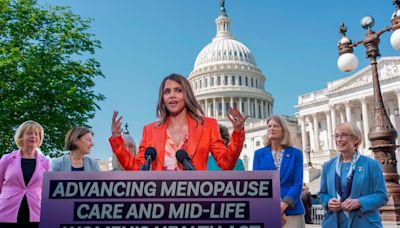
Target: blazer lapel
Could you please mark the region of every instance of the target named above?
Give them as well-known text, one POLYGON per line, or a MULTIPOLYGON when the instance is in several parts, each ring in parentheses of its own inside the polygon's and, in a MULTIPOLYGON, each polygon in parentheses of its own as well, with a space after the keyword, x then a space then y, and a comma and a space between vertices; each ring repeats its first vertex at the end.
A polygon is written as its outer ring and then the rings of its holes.
POLYGON ((356 165, 354 172, 353 182, 352 184, 351 195, 350 197, 354 199, 359 197, 361 193, 362 185, 364 180, 365 174, 365 165, 364 158, 361 156, 357 162, 356 165))
POLYGON ((333 196, 335 199, 337 195, 336 193, 335 184, 336 165, 336 163, 338 158, 336 157, 334 161, 330 167, 329 166, 329 170, 325 170, 328 172, 328 181, 327 185, 328 187, 328 191, 329 195, 333 196))
POLYGON ((25 187, 26 186, 25 183, 23 176, 22 168, 21 163, 21 150, 19 149, 16 153, 16 161, 15 159, 16 164, 14 164, 16 169, 18 169, 18 173, 17 178, 21 185, 25 187))
POLYGON ((188 114, 188 145, 187 152, 189 157, 192 158, 194 157, 195 153, 203 131, 203 125, 199 122, 197 123, 197 127, 196 125, 196 121, 192 118, 190 114, 188 114))
POLYGON ((165 142, 166 144, 166 132, 168 124, 169 118, 167 118, 167 119, 163 125, 159 126, 160 127, 154 126, 151 130, 151 136, 150 136, 152 141, 151 145, 154 146, 157 152, 156 160, 158 161, 159 167, 163 168, 164 166, 165 142))

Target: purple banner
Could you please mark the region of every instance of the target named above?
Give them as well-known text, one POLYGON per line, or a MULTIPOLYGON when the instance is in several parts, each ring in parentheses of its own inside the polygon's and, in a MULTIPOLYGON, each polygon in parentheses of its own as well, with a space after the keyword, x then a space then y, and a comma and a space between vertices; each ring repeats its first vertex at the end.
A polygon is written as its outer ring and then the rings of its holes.
POLYGON ((120 172, 49 172, 44 175, 42 196, 41 219, 40 227, 81 228, 175 228, 245 228, 280 227, 280 194, 278 173, 274 171, 256 171, 252 172, 236 171, 194 171, 180 171, 176 172, 162 171, 141 172, 137 171, 126 171, 120 172))

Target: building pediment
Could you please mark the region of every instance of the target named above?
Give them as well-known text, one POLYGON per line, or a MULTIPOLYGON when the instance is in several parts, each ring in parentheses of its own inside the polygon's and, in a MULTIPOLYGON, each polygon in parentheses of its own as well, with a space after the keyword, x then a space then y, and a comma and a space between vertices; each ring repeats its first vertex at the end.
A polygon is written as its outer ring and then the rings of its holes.
MULTIPOLYGON (((338 82, 339 81, 332 82, 328 84, 328 93, 331 94, 339 93, 347 91, 351 91, 358 88, 363 87, 367 85, 372 85, 372 79, 371 66, 369 66, 352 75, 346 78, 342 79, 338 82)), ((387 57, 379 60, 378 63, 378 69, 379 79, 381 83, 382 83, 393 78, 400 78, 400 57, 387 57)))

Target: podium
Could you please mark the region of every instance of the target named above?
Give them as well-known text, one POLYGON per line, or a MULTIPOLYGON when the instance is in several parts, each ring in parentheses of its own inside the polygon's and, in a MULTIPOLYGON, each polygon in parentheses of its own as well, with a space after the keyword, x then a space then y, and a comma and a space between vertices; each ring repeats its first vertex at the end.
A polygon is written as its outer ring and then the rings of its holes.
POLYGON ((279 175, 276 171, 211 171, 120 171, 118 172, 49 172, 44 174, 42 195, 41 218, 40 227, 81 228, 117 228, 121 227, 134 228, 225 228, 244 228, 281 227, 280 202, 279 175))

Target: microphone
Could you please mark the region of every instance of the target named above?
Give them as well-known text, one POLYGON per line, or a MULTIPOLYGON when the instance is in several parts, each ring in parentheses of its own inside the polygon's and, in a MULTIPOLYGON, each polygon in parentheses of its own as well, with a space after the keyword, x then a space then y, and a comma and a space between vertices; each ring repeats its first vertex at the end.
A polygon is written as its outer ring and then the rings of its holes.
POLYGON ((178 161, 184 165, 184 170, 196 170, 192 163, 191 164, 190 159, 186 151, 182 150, 178 150, 176 153, 176 157, 178 161))
POLYGON ((149 170, 150 170, 150 166, 151 162, 155 160, 156 159, 156 155, 157 153, 155 148, 153 147, 149 147, 147 148, 146 148, 145 152, 146 164, 141 166, 140 170, 144 171, 149 170))

